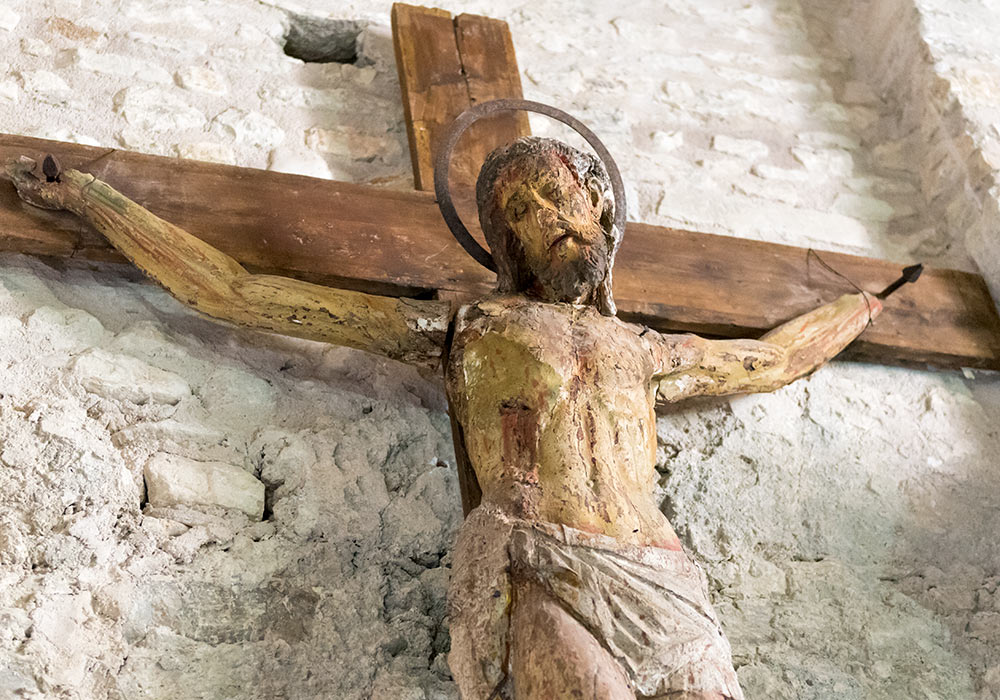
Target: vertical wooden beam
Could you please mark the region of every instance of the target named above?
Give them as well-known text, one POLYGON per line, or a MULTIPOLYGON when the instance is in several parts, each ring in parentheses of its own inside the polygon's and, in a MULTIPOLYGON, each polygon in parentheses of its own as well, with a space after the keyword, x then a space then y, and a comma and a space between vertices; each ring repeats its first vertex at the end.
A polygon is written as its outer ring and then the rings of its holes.
MULTIPOLYGON (((392 8, 392 29, 416 189, 433 190, 433 165, 438 146, 452 121, 473 104, 494 99, 522 97, 521 83, 509 27, 505 22, 478 15, 464 14, 454 19, 446 11, 397 3, 392 8)), ((464 135, 453 154, 450 180, 456 207, 471 231, 476 235, 478 228, 473 192, 479 170, 486 156, 496 147, 531 134, 525 113, 504 113, 477 122, 464 135)), ((463 510, 466 514, 480 502, 482 493, 467 455, 461 428, 450 410, 463 510)))
POLYGON ((433 190, 433 154, 445 131, 454 118, 469 106, 469 95, 456 40, 452 17, 448 11, 396 3, 392 6, 391 17, 394 46, 408 134, 416 189, 433 190))
MULTIPOLYGON (((506 22, 479 15, 461 14, 455 20, 455 34, 468 90, 470 106, 478 103, 501 98, 523 98, 520 77, 510 31, 506 22)), ((474 186, 480 168, 487 155, 497 147, 531 134, 527 112, 504 112, 479 121, 471 127, 463 139, 463 149, 452 166, 456 186, 474 186)))
MULTIPOLYGON (((440 141, 451 122, 471 105, 495 98, 522 98, 521 83, 509 27, 505 22, 478 15, 464 14, 454 18, 444 10, 395 3, 392 9, 393 37, 411 152, 416 189, 433 190, 433 161, 440 141)), ((458 192, 471 191, 485 156, 496 147, 531 133, 526 114, 505 113, 477 123, 463 137, 454 154, 451 171, 453 186, 458 192)))

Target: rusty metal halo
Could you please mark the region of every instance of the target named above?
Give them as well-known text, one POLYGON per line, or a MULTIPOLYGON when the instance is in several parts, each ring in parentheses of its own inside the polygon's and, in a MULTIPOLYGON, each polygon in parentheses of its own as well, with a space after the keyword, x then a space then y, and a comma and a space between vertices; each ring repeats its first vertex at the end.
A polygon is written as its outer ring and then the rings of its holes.
POLYGON ((453 203, 448 183, 452 152, 465 130, 475 121, 498 112, 509 111, 532 111, 552 118, 569 126, 582 136, 595 152, 606 168, 610 179, 615 203, 615 218, 613 224, 618 233, 619 240, 624 231, 626 216, 626 198, 622 179, 617 165, 607 149, 594 132, 577 119, 560 109, 538 102, 520 99, 498 99, 481 103, 466 110, 455 119, 446 133, 434 163, 434 189, 440 211, 453 236, 474 259, 488 269, 495 272, 497 268, 492 256, 471 234, 462 221, 453 203))

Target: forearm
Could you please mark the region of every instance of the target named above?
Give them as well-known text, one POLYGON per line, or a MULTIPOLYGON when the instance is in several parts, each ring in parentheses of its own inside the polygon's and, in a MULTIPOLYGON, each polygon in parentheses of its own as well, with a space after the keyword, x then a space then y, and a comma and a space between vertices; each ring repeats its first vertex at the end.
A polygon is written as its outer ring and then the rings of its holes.
POLYGON ((838 354, 857 337, 882 310, 882 302, 872 295, 858 293, 843 296, 779 326, 763 336, 760 341, 782 348, 784 356, 780 369, 781 379, 786 383, 812 371, 838 354))
POLYGON ((94 177, 72 169, 60 174, 60 183, 53 202, 83 218, 108 239, 111 244, 146 274, 158 282, 180 300, 211 316, 224 318, 234 310, 233 286, 237 279, 248 273, 237 261, 182 229, 161 219, 94 177))
POLYGON ((388 297, 322 286, 293 279, 269 275, 246 275, 235 281, 234 290, 238 305, 229 312, 227 320, 246 326, 282 334, 361 349, 411 364, 431 369, 439 366, 451 316, 451 304, 447 302, 388 297))

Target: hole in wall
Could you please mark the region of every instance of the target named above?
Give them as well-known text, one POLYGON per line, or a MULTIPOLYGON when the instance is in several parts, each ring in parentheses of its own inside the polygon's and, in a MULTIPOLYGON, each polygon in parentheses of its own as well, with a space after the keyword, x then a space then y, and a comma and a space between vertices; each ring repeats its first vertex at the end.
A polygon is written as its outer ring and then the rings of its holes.
POLYGON ((265 482, 265 502, 262 517, 262 521, 270 521, 274 520, 274 515, 275 493, 280 486, 283 485, 284 481, 276 483, 265 482))
POLYGON ((333 19, 293 13, 288 13, 289 25, 285 35, 284 54, 309 63, 330 63, 353 64, 358 61, 358 39, 367 23, 355 20, 333 19))

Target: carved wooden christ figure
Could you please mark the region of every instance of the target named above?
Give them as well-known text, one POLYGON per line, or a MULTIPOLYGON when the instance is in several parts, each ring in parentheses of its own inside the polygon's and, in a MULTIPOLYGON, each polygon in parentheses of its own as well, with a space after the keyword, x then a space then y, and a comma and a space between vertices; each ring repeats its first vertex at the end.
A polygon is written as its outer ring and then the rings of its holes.
POLYGON ((553 140, 527 137, 491 153, 476 183, 479 214, 499 274, 496 294, 456 309, 448 302, 388 298, 248 272, 235 260, 145 210, 99 180, 76 170, 39 172, 35 162, 24 158, 7 166, 22 199, 37 206, 71 211, 90 222, 133 262, 183 302, 212 317, 255 328, 363 349, 426 368, 442 368, 455 423, 482 491, 482 501, 463 523, 455 551, 450 594, 453 674, 466 700, 515 699, 742 698, 727 642, 709 602, 704 575, 686 556, 674 531, 652 497, 656 441, 654 405, 698 396, 771 391, 816 369, 850 343, 883 308, 875 296, 851 293, 778 327, 759 340, 707 340, 691 334, 667 335, 616 319, 610 281, 614 255, 622 235, 607 172, 599 160, 553 140))

